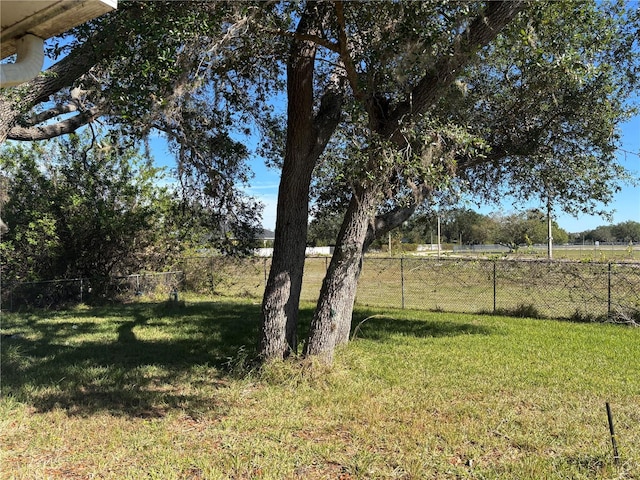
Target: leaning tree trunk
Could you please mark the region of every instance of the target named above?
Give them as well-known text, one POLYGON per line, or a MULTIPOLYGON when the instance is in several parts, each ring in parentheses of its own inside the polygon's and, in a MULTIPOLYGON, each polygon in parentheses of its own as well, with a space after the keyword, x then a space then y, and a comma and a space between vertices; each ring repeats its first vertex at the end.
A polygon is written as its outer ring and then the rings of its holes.
POLYGON ((410 205, 398 207, 393 210, 375 218, 375 220, 369 223, 366 236, 361 246, 361 254, 357 269, 355 271, 355 276, 354 281, 346 282, 343 286, 342 292, 338 296, 341 301, 339 308, 340 316, 338 322, 339 325, 336 337, 336 346, 347 343, 350 337, 353 312, 357 290, 358 283, 362 269, 364 255, 368 250, 373 241, 385 235, 390 231, 401 225, 404 221, 408 220, 415 211, 417 205, 423 197, 419 196, 425 192, 420 192, 414 199, 410 205))
POLYGON ((338 245, 351 245, 350 248, 337 247, 326 275, 312 324, 309 341, 305 351, 308 355, 317 355, 330 363, 335 347, 348 342, 351 330, 352 317, 358 283, 362 269, 363 257, 372 242, 400 225, 409 218, 427 193, 426 189, 417 193, 412 204, 400 207, 377 217, 372 222, 366 209, 359 209, 372 202, 368 209, 375 207, 376 196, 367 197, 367 192, 361 191, 359 196, 354 196, 344 220, 338 240, 338 245), (348 226, 352 221, 361 226, 359 222, 365 219, 366 214, 366 235, 362 239, 360 235, 353 235, 356 229, 348 226))
POLYGON ((362 262, 363 248, 369 225, 377 203, 378 190, 374 188, 366 188, 358 186, 352 197, 337 240, 337 244, 322 286, 318 303, 311 325, 309 337, 305 347, 305 355, 318 357, 331 364, 335 347, 348 339, 354 300, 362 262))

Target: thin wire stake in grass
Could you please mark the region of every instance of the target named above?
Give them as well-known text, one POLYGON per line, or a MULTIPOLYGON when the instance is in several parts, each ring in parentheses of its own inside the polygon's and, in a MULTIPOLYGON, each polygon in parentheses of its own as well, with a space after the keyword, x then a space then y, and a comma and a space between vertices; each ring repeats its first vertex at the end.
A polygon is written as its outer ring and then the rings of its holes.
POLYGON ((612 414, 609 402, 606 402, 606 407, 608 420, 609 428, 611 439, 614 455, 614 462, 617 468, 619 467, 620 459, 616 441, 613 421, 612 414))

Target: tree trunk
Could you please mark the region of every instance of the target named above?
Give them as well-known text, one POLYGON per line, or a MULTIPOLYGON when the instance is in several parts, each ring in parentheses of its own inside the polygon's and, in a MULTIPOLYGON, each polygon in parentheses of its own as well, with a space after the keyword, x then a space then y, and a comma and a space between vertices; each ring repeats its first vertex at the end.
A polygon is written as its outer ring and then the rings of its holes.
POLYGON ((307 158, 291 158, 296 156, 295 149, 286 149, 294 151, 286 158, 279 189, 273 259, 263 299, 259 353, 263 359, 284 358, 291 354, 297 353, 297 330, 299 301, 302 283, 306 243, 310 177, 313 166, 306 163, 307 158))
POLYGON ((352 198, 338 238, 337 245, 350 245, 350 248, 336 248, 329 268, 325 277, 312 324, 308 342, 304 354, 318 356, 327 362, 331 363, 335 347, 348 342, 350 335, 353 311, 359 278, 361 273, 364 254, 374 240, 394 229, 410 218, 426 191, 420 192, 412 205, 399 207, 370 221, 371 211, 375 208, 377 197, 369 192, 362 191, 359 195, 352 198), (365 221, 365 236, 359 229, 365 221))
POLYGON ((417 196, 411 205, 398 207, 391 211, 377 217, 373 222, 369 222, 367 233, 361 247, 361 254, 354 281, 345 286, 341 294, 342 298, 342 305, 340 311, 339 327, 336 339, 336 346, 347 343, 350 337, 353 312, 359 278, 362 271, 363 258, 373 241, 385 235, 390 231, 401 225, 404 221, 408 220, 415 211, 419 201, 417 196))
MULTIPOLYGON (((293 40, 287 68, 287 93, 288 99, 286 148, 279 190, 273 259, 262 303, 261 328, 258 354, 264 360, 286 357, 297 352, 298 343, 297 334, 299 303, 305 258, 311 176, 317 161, 339 123, 342 98, 339 92, 327 90, 322 98, 317 112, 314 117, 314 76, 316 43, 305 40, 293 40)), ((310 2, 301 18, 297 32, 303 34, 316 33, 326 13, 324 4, 314 4, 310 2)))
POLYGON ((308 341, 305 347, 305 355, 316 356, 331 364, 335 347, 347 341, 349 336, 353 306, 358 281, 362 266, 363 248, 369 225, 377 204, 378 188, 357 187, 348 207, 332 258, 322 286, 316 310, 312 322, 308 341))

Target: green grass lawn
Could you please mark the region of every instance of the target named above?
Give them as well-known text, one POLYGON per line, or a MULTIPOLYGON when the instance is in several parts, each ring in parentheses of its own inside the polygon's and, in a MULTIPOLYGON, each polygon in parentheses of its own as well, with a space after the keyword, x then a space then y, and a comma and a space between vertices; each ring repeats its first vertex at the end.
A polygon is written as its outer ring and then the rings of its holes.
MULTIPOLYGON (((188 303, 185 307, 146 303, 94 308, 83 306, 69 311, 2 314, 2 402, 0 406, 1 479, 41 479, 289 479, 362 478, 561 479, 640 478, 640 329, 611 325, 402 310, 356 310, 356 340, 339 350, 332 368, 297 362, 269 364, 259 371, 246 368, 244 361, 254 354, 260 306, 247 299, 188 303), (620 467, 614 465, 605 407, 607 401, 612 407, 620 453, 620 467)), ((303 321, 310 320, 311 306, 303 308, 303 321)))

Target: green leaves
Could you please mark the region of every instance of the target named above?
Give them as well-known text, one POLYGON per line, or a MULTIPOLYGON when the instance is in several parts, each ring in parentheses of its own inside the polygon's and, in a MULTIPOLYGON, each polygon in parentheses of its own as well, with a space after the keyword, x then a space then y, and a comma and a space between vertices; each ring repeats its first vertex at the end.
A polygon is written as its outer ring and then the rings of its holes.
POLYGON ((627 118, 633 107, 629 102, 630 83, 625 79, 637 68, 638 60, 628 13, 621 5, 567 2, 536 3, 491 46, 482 52, 481 61, 465 73, 465 81, 469 86, 465 100, 457 102, 455 111, 442 108, 443 113, 450 112, 452 121, 466 125, 473 134, 483 138, 491 148, 485 162, 470 158, 459 162, 461 176, 468 182, 469 190, 480 198, 497 199, 496 195, 513 192, 522 200, 545 197, 553 192, 554 204, 569 212, 596 212, 610 199, 618 183, 630 179, 615 157, 618 125, 627 118))
MULTIPOLYGON (((160 247, 169 251, 176 242, 168 233, 171 219, 167 217, 167 203, 171 198, 165 189, 154 185, 161 179, 161 172, 154 167, 133 148, 124 148, 110 143, 105 139, 71 136, 67 139, 42 145, 18 146, 5 146, 0 152, 0 161, 8 181, 8 201, 4 207, 3 216, 12 227, 4 239, 10 252, 3 275, 10 280, 35 280, 55 277, 100 276, 137 271, 145 266, 154 270, 153 262, 157 261, 152 252, 160 247)), ((162 268, 171 257, 162 256, 162 268)))

